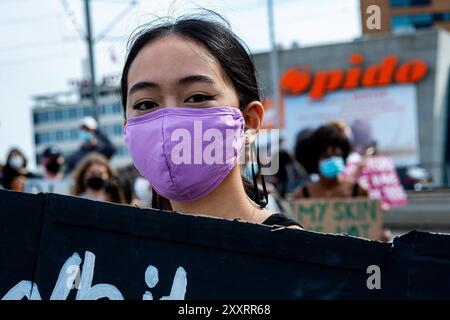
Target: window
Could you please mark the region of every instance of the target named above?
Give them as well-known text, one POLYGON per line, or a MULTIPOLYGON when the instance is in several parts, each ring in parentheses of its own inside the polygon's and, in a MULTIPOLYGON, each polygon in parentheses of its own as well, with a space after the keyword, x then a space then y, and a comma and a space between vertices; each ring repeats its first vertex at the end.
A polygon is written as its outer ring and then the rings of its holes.
POLYGON ((63 131, 56 131, 55 135, 56 137, 56 141, 61 142, 59 141, 63 141, 63 131))
POLYGON ((113 124, 108 124, 110 125, 105 125, 101 127, 101 131, 105 133, 107 136, 111 136, 115 134, 114 133, 115 129, 113 124))
POLYGON ((101 112, 106 115, 109 115, 118 113, 117 109, 117 103, 112 103, 114 104, 108 104, 102 105, 101 112))
POLYGON ((83 117, 90 116, 92 116, 92 108, 89 106, 85 107, 83 107, 83 117))
POLYGON ((63 120, 63 114, 62 110, 59 110, 55 111, 55 119, 56 121, 60 121, 63 120))
POLYGON ((392 29, 395 31, 402 30, 412 30, 431 27, 433 23, 433 15, 429 14, 419 14, 421 15, 405 16, 393 16, 391 20, 392 29))
POLYGON ((121 114, 122 112, 122 107, 120 103, 114 103, 113 106, 113 113, 116 114, 121 114))
POLYGON ((120 136, 121 134, 122 136, 122 125, 120 124, 115 124, 114 127, 114 135, 120 136))
POLYGON ((74 108, 70 108, 68 111, 68 118, 72 120, 77 118, 77 110, 74 108))
POLYGON ((49 137, 49 133, 47 132, 43 132, 45 133, 40 134, 40 142, 44 144, 44 143, 48 143, 50 142, 49 137))
POLYGON ((52 118, 53 120, 53 112, 45 112, 41 114, 41 122, 49 122, 52 118))
POLYGON ((107 127, 109 127, 108 132, 109 130, 109 135, 111 136, 115 135, 115 133, 116 129, 114 124, 112 124, 107 127))
POLYGON ((431 26, 433 22, 433 18, 431 14, 420 14, 422 15, 418 15, 412 16, 413 25, 414 25, 416 29, 425 28, 430 27, 431 26))
POLYGON ((67 109, 63 109, 65 110, 62 110, 62 120, 65 121, 69 120, 69 114, 67 109))
POLYGON ((109 111, 111 115, 112 113, 112 115, 116 113, 115 108, 115 103, 113 103, 109 105, 109 111))
POLYGON ((55 120, 55 113, 54 111, 51 111, 47 112, 47 121, 45 122, 51 122, 55 120))
POLYGON ((79 119, 83 117, 83 107, 79 106, 78 106, 75 108, 76 112, 76 119, 79 119))
POLYGON ((395 31, 395 30, 404 29, 414 29, 412 22, 409 16, 393 16, 391 20, 392 29, 395 31))
POLYGON ((51 143, 57 142, 56 141, 56 137, 55 132, 48 132, 48 141, 46 142, 51 143))
POLYGON ((410 5, 410 0, 390 0, 390 3, 391 7, 401 7, 410 6, 411 4, 410 5))
POLYGON ((71 135, 70 130, 64 130, 63 133, 63 141, 70 141, 71 139, 71 135))
POLYGON ((38 124, 48 122, 48 112, 37 112, 33 114, 34 122, 34 124, 38 124))
POLYGON ((112 113, 112 105, 108 104, 106 104, 105 106, 104 104, 105 110, 105 114, 109 115, 110 114, 112 113))
POLYGON ((78 140, 78 130, 76 129, 71 129, 70 132, 70 140, 75 141, 73 140, 78 140))
POLYGON ((450 21, 450 12, 445 12, 447 13, 437 13, 433 14, 433 20, 436 21, 450 21))

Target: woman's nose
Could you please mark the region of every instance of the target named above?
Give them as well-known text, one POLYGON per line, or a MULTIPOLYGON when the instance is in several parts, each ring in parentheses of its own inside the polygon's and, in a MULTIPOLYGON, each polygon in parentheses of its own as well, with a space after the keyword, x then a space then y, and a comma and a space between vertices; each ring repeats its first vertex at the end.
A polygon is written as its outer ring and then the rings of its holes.
POLYGON ((163 100, 163 104, 162 107, 181 107, 181 104, 179 100, 175 97, 174 97, 170 96, 172 97, 167 97, 163 100))

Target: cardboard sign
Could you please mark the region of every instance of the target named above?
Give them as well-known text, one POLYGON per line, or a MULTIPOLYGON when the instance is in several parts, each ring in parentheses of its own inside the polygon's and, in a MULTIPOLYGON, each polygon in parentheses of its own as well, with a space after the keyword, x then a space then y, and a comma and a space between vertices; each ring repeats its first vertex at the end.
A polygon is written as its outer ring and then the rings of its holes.
POLYGON ((28 193, 56 193, 66 195, 70 195, 70 188, 73 180, 67 178, 63 179, 53 180, 48 180, 31 178, 26 180, 25 185, 24 191, 28 193))
POLYGON ((382 227, 382 220, 380 207, 378 201, 369 199, 362 197, 356 198, 338 198, 328 199, 324 198, 304 199, 295 201, 294 206, 295 214, 298 221, 305 229, 320 232, 341 234, 342 233, 357 237, 367 238, 376 240, 380 238, 382 227))
MULTIPOLYGON (((362 170, 356 177, 358 182, 368 190, 370 198, 375 199, 380 199, 382 208, 387 209, 394 207, 403 206, 407 205, 407 196, 399 179, 394 165, 391 159, 385 156, 373 156, 365 158, 362 170)), ((358 163, 347 163, 348 168, 346 172, 351 172, 356 169, 358 163)))
POLYGON ((450 298, 450 235, 414 232, 395 239, 393 243, 384 243, 346 236, 317 233, 248 223, 139 208, 52 194, 27 194, 0 190, 0 299, 62 300, 123 299, 139 300, 246 299, 379 299, 450 298))

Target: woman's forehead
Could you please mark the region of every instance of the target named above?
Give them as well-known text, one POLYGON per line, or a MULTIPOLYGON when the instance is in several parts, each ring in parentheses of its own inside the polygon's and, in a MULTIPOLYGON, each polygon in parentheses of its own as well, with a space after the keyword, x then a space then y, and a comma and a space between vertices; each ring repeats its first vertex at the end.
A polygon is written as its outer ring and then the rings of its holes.
POLYGON ((94 163, 91 164, 88 168, 88 170, 96 170, 101 169, 99 170, 107 169, 106 165, 104 164, 94 162, 94 163))
POLYGON ((175 81, 181 78, 195 74, 200 74, 211 77, 218 82, 222 81, 227 82, 226 77, 217 59, 204 47, 198 43, 188 38, 175 35, 169 35, 156 40, 143 47, 130 66, 128 77, 128 85, 141 81, 162 82, 175 81))

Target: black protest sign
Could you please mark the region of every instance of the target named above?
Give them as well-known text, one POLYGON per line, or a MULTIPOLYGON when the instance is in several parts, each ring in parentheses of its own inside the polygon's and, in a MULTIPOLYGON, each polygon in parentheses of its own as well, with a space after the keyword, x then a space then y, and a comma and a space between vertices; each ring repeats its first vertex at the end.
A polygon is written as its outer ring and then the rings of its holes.
POLYGON ((12 287, 24 279, 33 279, 36 265, 40 235, 44 210, 45 196, 42 194, 38 195, 34 195, 23 193, 17 193, 0 190, 0 295, 2 297, 6 289, 12 287))
POLYGON ((40 229, 37 240, 21 243, 11 235, 17 230, 6 230, 0 254, 3 258, 7 251, 17 261, 16 255, 28 260, 33 267, 29 270, 3 271, 13 269, 14 264, 4 268, 5 261, 1 259, 0 299, 19 299, 25 296, 32 299, 133 299, 137 300, 194 299, 357 299, 421 297, 421 292, 433 291, 438 297, 450 297, 448 281, 435 281, 434 276, 450 278, 450 256, 434 247, 444 248, 450 246, 450 236, 428 234, 415 232, 397 239, 394 245, 351 237, 272 227, 205 217, 197 217, 175 213, 117 205, 58 195, 19 195, 12 192, 0 191, 0 217, 10 225, 19 224, 13 220, 21 219, 35 211, 42 217, 42 221, 29 221, 20 227, 27 230, 40 229), (34 246, 36 252, 20 252, 20 246, 34 246), (6 206, 17 214, 4 214, 6 206), (23 197, 31 200, 29 205, 24 206, 23 197), (417 273, 418 278, 409 276, 417 273), (29 207, 34 200, 35 206, 29 207))

